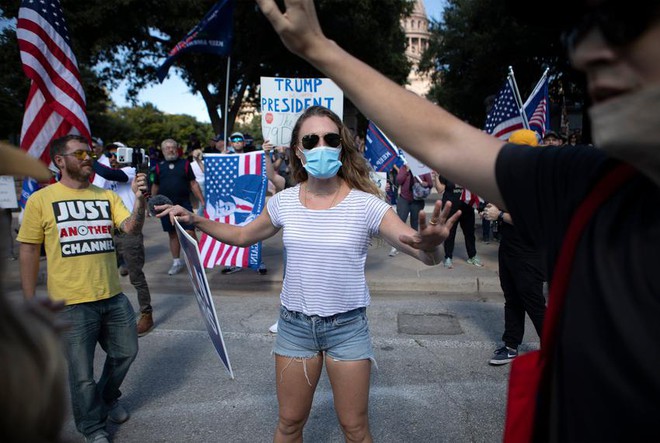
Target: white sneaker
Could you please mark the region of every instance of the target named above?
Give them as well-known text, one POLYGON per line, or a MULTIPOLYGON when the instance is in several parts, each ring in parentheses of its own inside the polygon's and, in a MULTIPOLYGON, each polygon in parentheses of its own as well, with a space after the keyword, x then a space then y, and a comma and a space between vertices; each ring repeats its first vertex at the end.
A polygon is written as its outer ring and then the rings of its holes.
POLYGON ((453 267, 452 259, 450 258, 445 258, 443 264, 445 268, 452 269, 453 267))
POLYGON ((178 273, 183 269, 184 263, 182 262, 175 262, 171 267, 168 272, 168 275, 174 275, 178 273))
POLYGON ((395 256, 400 253, 399 252, 396 248, 392 247, 388 255, 391 257, 395 256))
POLYGON ((271 326, 269 328, 269 332, 275 334, 278 332, 278 321, 271 326))

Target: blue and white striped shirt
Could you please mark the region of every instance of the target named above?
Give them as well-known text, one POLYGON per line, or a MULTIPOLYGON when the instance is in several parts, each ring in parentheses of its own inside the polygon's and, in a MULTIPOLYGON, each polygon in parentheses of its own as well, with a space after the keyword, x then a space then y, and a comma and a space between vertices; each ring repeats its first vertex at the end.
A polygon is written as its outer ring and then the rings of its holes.
POLYGON ((304 207, 299 199, 300 184, 278 193, 268 201, 267 208, 274 227, 283 227, 283 240, 287 253, 286 272, 280 301, 288 310, 325 317, 370 305, 370 296, 364 272, 367 253, 372 237, 378 234, 381 221, 391 206, 374 195, 353 189, 344 200, 330 209, 314 210, 304 207))

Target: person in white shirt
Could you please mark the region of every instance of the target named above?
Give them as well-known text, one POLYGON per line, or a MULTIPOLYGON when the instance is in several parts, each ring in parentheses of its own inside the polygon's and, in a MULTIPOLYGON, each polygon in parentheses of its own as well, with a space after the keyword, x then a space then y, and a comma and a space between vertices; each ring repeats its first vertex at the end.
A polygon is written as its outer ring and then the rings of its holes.
POLYGON ((324 362, 332 386, 336 411, 347 441, 370 441, 368 402, 371 364, 374 357, 366 315, 370 295, 364 272, 367 253, 372 237, 380 236, 391 245, 429 265, 439 264, 442 259, 439 246, 447 236, 458 215, 448 218, 450 207, 437 202, 429 220, 421 210, 418 231, 403 223, 387 203, 380 198, 379 190, 371 180, 367 163, 355 146, 352 135, 336 114, 326 108, 314 105, 303 112, 292 131, 291 145, 293 174, 298 184, 275 194, 268 202, 267 209, 251 223, 241 226, 218 223, 198 216, 179 206, 164 205, 155 207, 159 217, 167 217, 191 224, 224 243, 245 246, 267 239, 283 228, 283 239, 287 254, 285 279, 283 283, 278 333, 274 348, 279 416, 274 441, 302 439, 302 431, 310 411, 314 393, 324 362))
MULTIPOLYGON (((195 149, 192 153, 192 160, 190 163, 197 182, 200 188, 202 194, 205 199, 205 176, 203 158, 203 151, 200 149, 195 149)), ((203 202, 198 202, 198 206, 197 213, 200 215, 204 215, 204 210, 205 202, 201 201, 203 202)))
MULTIPOLYGON (((153 313, 150 292, 143 269, 145 261, 145 254, 144 241, 142 232, 136 233, 128 233, 117 230, 113 237, 117 252, 122 258, 131 283, 135 287, 140 307, 140 314, 137 324, 138 337, 142 337, 154 329, 153 313)), ((116 142, 107 146, 103 157, 106 159, 114 175, 110 175, 104 172, 95 164, 94 168, 97 172, 95 179, 96 185, 102 188, 112 190, 120 196, 125 206, 130 209, 134 207, 135 195, 130 187, 136 175, 136 169, 131 166, 119 164, 117 160, 117 148, 126 146, 121 143, 116 142), (121 178, 121 174, 125 175, 125 179, 121 178)))

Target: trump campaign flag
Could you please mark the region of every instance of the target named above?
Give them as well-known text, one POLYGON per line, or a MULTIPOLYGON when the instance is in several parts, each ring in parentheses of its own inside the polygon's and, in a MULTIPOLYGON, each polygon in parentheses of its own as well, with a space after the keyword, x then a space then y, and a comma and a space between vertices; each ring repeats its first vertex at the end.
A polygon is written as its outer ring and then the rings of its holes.
POLYGON ((515 131, 524 127, 524 120, 514 92, 517 89, 514 84, 513 76, 509 74, 506 83, 499 92, 491 109, 487 117, 485 127, 486 132, 502 140, 508 140, 509 136, 515 131))
MULTIPOLYGON (((257 217, 264 208, 267 186, 264 153, 260 151, 243 154, 213 154, 204 156, 206 201, 205 216, 212 220, 235 225, 246 225, 257 217)), ((200 254, 205 268, 212 268, 216 265, 258 268, 261 261, 261 242, 246 248, 224 244, 203 233, 200 240, 200 254)))
POLYGON ((406 161, 399 155, 399 151, 395 144, 388 139, 385 135, 373 122, 369 122, 365 138, 365 148, 364 155, 372 166, 375 171, 380 172, 389 172, 394 166, 401 167, 406 161))
MULTIPOLYGON (((16 32, 23 70, 31 82, 23 119, 20 147, 33 157, 40 158, 47 166, 51 161, 48 147, 52 140, 73 133, 91 139, 86 112, 86 103, 76 59, 72 51, 70 39, 59 0, 52 0, 41 2, 33 0, 22 0, 19 11, 16 32)), ((23 186, 26 199, 37 186, 33 179, 26 179, 23 186)))
POLYGON ((214 54, 223 56, 230 54, 233 35, 233 20, 234 0, 220 0, 213 6, 196 26, 173 48, 169 52, 168 57, 158 69, 156 73, 161 83, 163 82, 171 66, 180 55, 187 52, 197 52, 214 54))
POLYGON ((529 129, 533 130, 539 134, 542 139, 550 125, 548 86, 548 68, 546 70, 523 106, 525 112, 529 123, 529 129))

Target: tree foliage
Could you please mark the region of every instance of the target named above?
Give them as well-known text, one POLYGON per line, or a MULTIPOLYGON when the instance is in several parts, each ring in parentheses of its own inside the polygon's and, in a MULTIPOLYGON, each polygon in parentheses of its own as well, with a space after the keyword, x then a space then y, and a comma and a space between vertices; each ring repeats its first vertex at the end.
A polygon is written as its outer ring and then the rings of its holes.
POLYGON ((539 14, 533 23, 523 11, 515 11, 504 1, 478 0, 448 0, 443 22, 432 22, 432 39, 420 65, 421 69, 431 72, 434 85, 428 96, 459 117, 478 127, 484 127, 488 98, 492 98, 502 88, 508 73, 508 67, 512 66, 523 100, 528 96, 547 66, 551 78, 550 97, 552 104, 551 117, 559 114, 558 103, 566 93, 570 99, 581 99, 580 77, 570 68, 565 51, 560 43, 559 30, 555 27, 544 24, 539 14))
MULTIPOLYGON (((61 0, 77 59, 82 71, 93 72, 96 76, 94 88, 109 90, 124 80, 128 85, 128 98, 135 100, 140 89, 157 81, 155 71, 173 46, 194 27, 215 2, 214 0, 88 0, 61 0)), ((413 5, 406 0, 318 0, 317 4, 323 27, 327 35, 347 50, 399 83, 405 82, 410 66, 405 56, 405 36, 399 24, 400 17, 411 12, 413 5)), ((229 78, 229 98, 228 129, 232 126, 238 111, 244 100, 258 109, 260 76, 317 77, 321 74, 303 60, 291 54, 283 45, 252 0, 237 0, 234 15, 234 40, 229 78)), ((182 77, 193 92, 199 92, 203 98, 212 124, 217 133, 224 127, 220 112, 225 101, 226 58, 201 54, 183 54, 175 64, 182 72, 182 77)), ((7 18, 17 17, 18 1, 0 0, 0 7, 7 18)), ((92 87, 85 85, 87 91, 92 87)))

